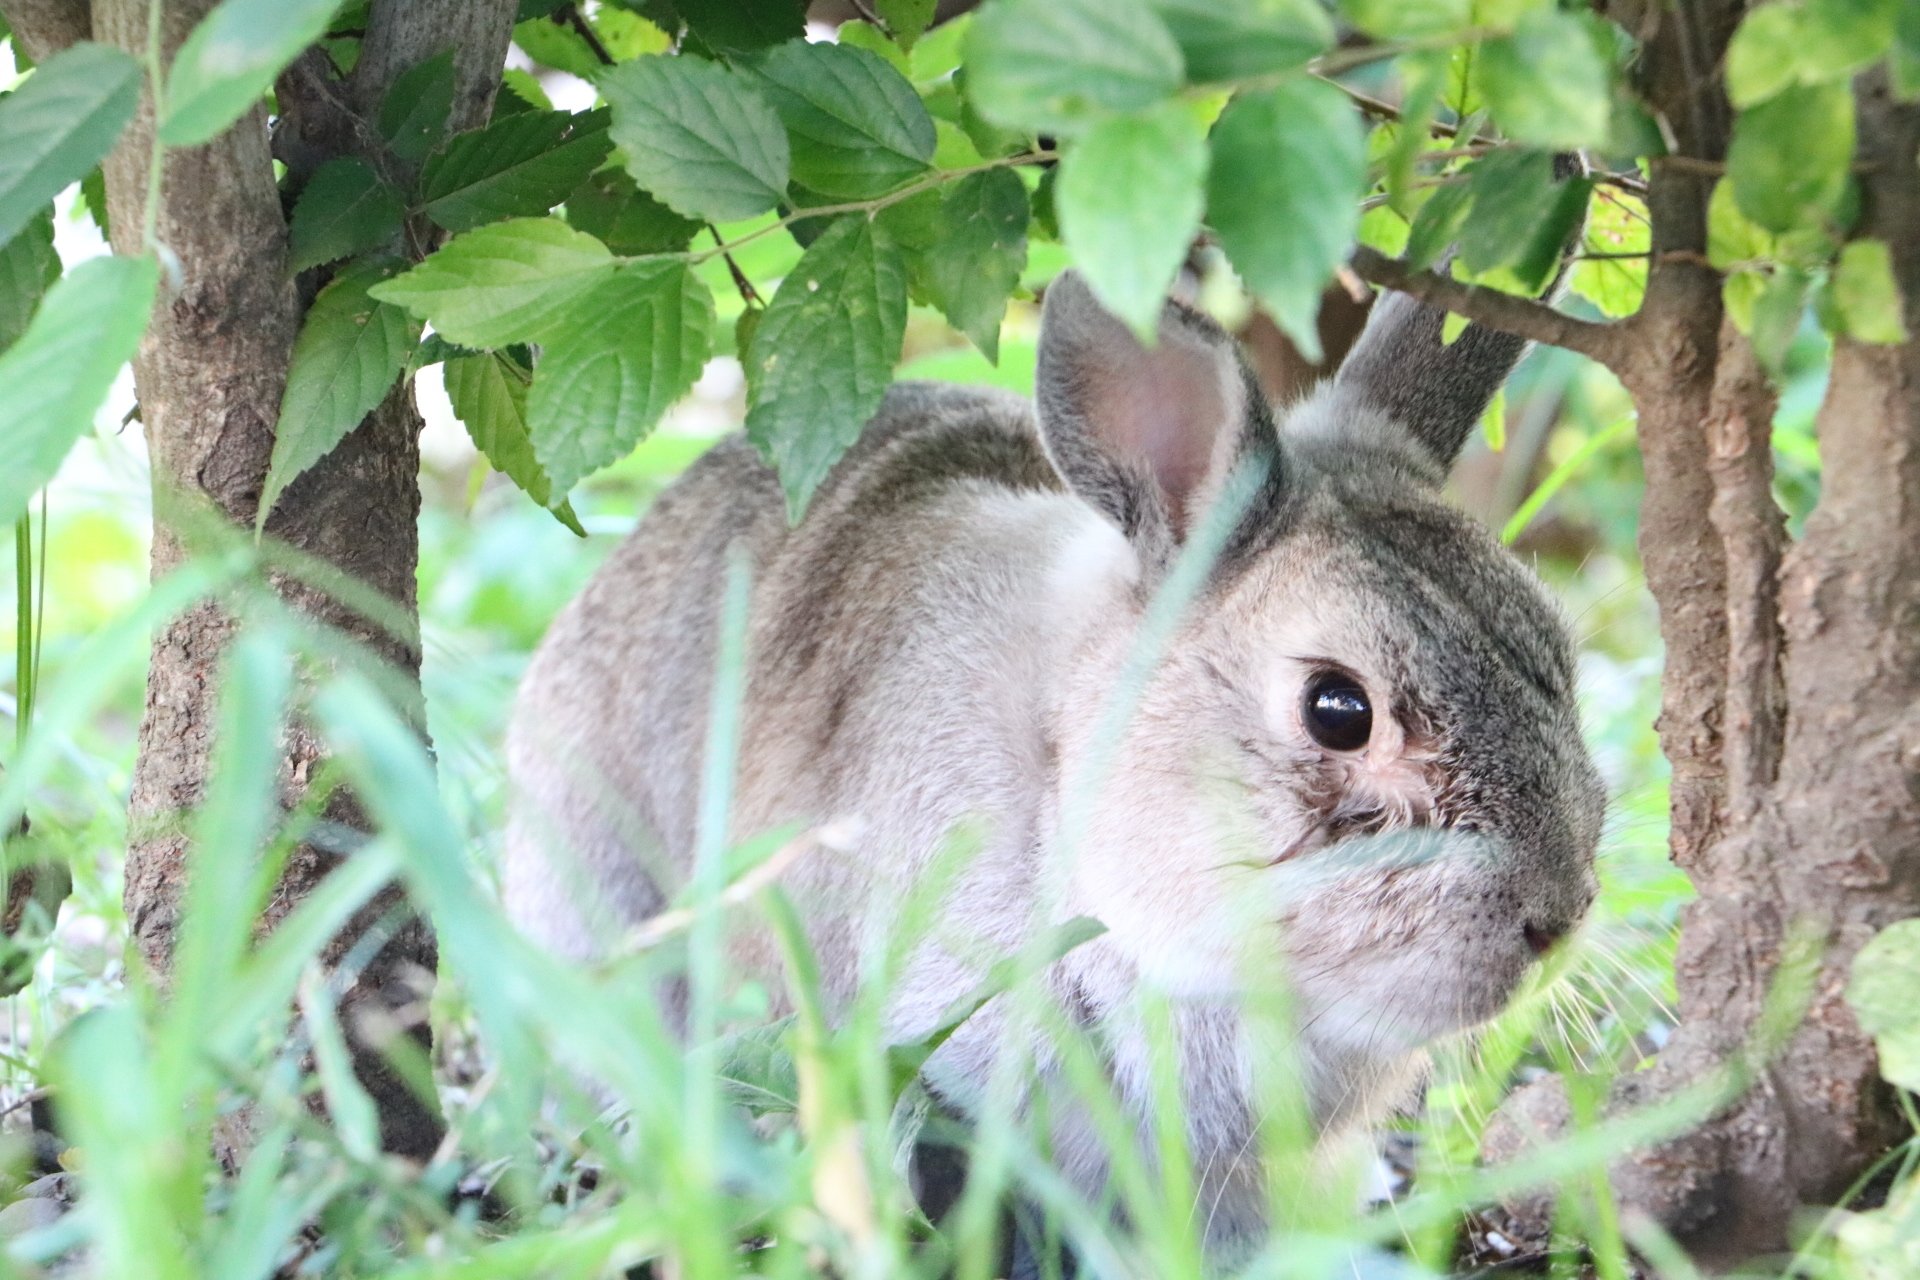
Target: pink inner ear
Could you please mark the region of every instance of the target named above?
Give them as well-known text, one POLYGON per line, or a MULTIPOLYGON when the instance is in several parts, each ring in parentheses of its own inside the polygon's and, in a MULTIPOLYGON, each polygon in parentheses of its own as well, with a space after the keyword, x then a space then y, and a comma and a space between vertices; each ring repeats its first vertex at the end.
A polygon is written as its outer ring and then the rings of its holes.
POLYGON ((1183 340, 1181 336, 1163 331, 1158 345, 1150 350, 1136 347, 1095 381, 1088 414, 1095 433, 1115 457, 1142 465, 1159 487, 1176 535, 1185 535, 1194 496, 1207 482, 1216 462, 1217 445, 1228 427, 1227 366, 1218 350, 1183 340))

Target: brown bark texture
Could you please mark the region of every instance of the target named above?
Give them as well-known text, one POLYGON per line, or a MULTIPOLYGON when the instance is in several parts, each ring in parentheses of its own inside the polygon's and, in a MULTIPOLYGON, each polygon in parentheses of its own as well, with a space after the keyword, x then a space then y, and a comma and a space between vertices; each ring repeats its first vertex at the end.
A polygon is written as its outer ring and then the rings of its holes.
MULTIPOLYGON (((1683 1135, 1618 1161, 1612 1179, 1623 1208, 1652 1216, 1712 1266, 1727 1266, 1786 1245, 1803 1207, 1830 1203, 1903 1131, 1873 1050, 1843 998, 1853 956, 1879 928, 1920 913, 1920 339, 1884 347, 1837 339, 1827 397, 1817 418, 1823 489, 1801 540, 1790 546, 1770 490, 1773 393, 1747 342, 1722 315, 1719 276, 1705 265, 1708 165, 1654 163, 1652 175, 1653 260, 1644 308, 1604 343, 1605 357, 1635 396, 1646 479, 1639 542, 1667 653, 1659 734, 1672 768, 1671 853, 1699 892, 1684 914, 1678 960, 1679 1025, 1650 1068, 1621 1078, 1610 1107, 1637 1109, 1731 1067, 1752 1081, 1735 1102, 1683 1135), (1802 1015, 1789 1033, 1770 1030, 1782 1004, 1802 1015)), ((1741 4, 1617 5, 1613 15, 1641 41, 1641 85, 1688 160, 1722 161, 1732 121, 1719 72, 1741 4)), ((1920 332, 1920 107, 1895 103, 1876 74, 1858 82, 1862 218, 1853 233, 1890 244, 1910 335, 1920 332)), ((1511 1150, 1567 1123, 1557 1086, 1516 1099, 1489 1146, 1511 1150)))
MULTIPOLYGON (((215 141, 166 155, 157 238, 177 262, 135 364, 136 389, 151 456, 155 503, 152 573, 162 577, 196 552, 193 531, 208 514, 250 531, 264 484, 292 343, 318 281, 288 271, 283 196, 275 182, 266 112, 257 107, 215 141)), ((419 420, 405 383, 333 452, 286 490, 266 526, 266 534, 380 592, 407 626, 365 618, 311 582, 271 574, 270 589, 313 626, 347 638, 411 692, 412 712, 423 733, 416 599, 419 420)), ((164 626, 154 640, 131 798, 125 904, 138 954, 164 985, 190 856, 185 820, 204 793, 222 654, 240 623, 223 603, 210 600, 164 626)), ((308 64, 308 79, 282 78, 280 128, 300 128, 306 164, 379 145, 368 120, 394 75, 445 47, 454 49, 461 78, 451 127, 469 128, 486 120, 509 38, 514 0, 375 0, 359 78, 344 84, 308 64)), ((341 1007, 359 1073, 379 1108, 385 1147, 417 1159, 430 1155, 443 1129, 436 1109, 391 1071, 377 1043, 396 1025, 427 1047, 425 1009, 437 958, 432 932, 394 889, 375 901, 327 950, 333 964, 376 929, 386 940, 346 987, 341 1007)), ((105 167, 115 249, 140 252, 152 124, 147 103, 105 167)), ((296 848, 259 927, 270 931, 347 852, 308 843, 296 848)), ((319 771, 326 749, 296 714, 286 728, 278 767, 283 805, 299 805, 319 771)), ((146 0, 98 0, 92 7, 92 36, 143 55, 149 26, 146 0)), ((161 24, 168 57, 214 0, 167 0, 161 24)), ((340 791, 328 801, 322 815, 342 829, 366 829, 353 797, 340 791)), ((305 176, 290 164, 290 186, 305 176)))

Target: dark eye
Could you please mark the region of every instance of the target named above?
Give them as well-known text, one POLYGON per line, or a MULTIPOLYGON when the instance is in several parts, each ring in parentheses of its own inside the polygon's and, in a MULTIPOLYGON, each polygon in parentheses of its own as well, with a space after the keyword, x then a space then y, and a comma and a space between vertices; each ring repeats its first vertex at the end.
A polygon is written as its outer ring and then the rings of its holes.
POLYGON ((1303 706, 1303 720, 1310 736, 1323 748, 1336 751, 1356 751, 1366 746, 1370 738, 1372 723, 1372 709, 1364 689, 1350 676, 1337 672, 1321 672, 1311 678, 1306 687, 1303 706))

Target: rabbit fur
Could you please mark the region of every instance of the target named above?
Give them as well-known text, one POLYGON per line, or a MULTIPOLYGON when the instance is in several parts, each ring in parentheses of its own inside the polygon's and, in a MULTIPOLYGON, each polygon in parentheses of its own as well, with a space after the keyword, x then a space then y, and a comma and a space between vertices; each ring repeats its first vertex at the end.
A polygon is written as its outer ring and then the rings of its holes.
MULTIPOLYGON (((687 884, 728 549, 739 547, 752 576, 745 700, 731 838, 840 823, 853 837, 821 841, 780 875, 806 924, 829 1000, 845 1005, 888 938, 900 903, 964 828, 976 848, 940 907, 938 935, 915 947, 888 1003, 887 1031, 911 1038, 1048 920, 1093 916, 1108 932, 1054 964, 1044 980, 1072 1018, 1099 1031, 1116 1094, 1144 1113, 1148 1047, 1133 1014, 1142 989, 1169 996, 1210 1247, 1234 1251, 1260 1234, 1266 1202, 1252 1134, 1262 1053, 1241 1007, 1248 993, 1284 974, 1292 1003, 1291 1047, 1316 1121, 1330 1126, 1393 1098, 1426 1043, 1495 1014, 1542 946, 1576 926, 1590 901, 1603 791, 1580 735, 1567 624, 1541 585, 1485 530, 1441 500, 1443 477, 1523 344, 1476 326, 1446 345, 1440 313, 1403 295, 1384 295, 1340 374, 1276 417, 1224 331, 1171 302, 1146 347, 1069 272, 1045 292, 1036 398, 931 384, 899 384, 792 528, 776 477, 742 439, 720 443, 673 485, 553 626, 528 669, 510 731, 511 810, 503 892, 517 923, 559 954, 592 957, 670 901, 687 884), (1152 597, 1231 491, 1237 514, 1115 742, 1102 729, 1152 597), (1324 749, 1303 728, 1303 688, 1327 668, 1357 679, 1374 708, 1370 740, 1355 752, 1324 749)), ((928 1062, 927 1082, 950 1107, 976 1109, 1009 1018, 996 1000, 928 1062)), ((1054 1155, 1066 1176, 1097 1194, 1105 1150, 1085 1126, 1055 1119, 1054 1155)), ((771 938, 740 920, 729 942, 734 971, 781 986, 771 938)))

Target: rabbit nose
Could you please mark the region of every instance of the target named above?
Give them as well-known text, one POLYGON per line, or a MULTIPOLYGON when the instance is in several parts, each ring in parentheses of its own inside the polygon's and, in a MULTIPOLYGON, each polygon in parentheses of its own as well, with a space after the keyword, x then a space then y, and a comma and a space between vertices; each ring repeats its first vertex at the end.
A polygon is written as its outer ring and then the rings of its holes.
POLYGON ((1528 946, 1537 957, 1543 955, 1570 932, 1566 923, 1558 921, 1528 921, 1523 926, 1523 936, 1528 946))

